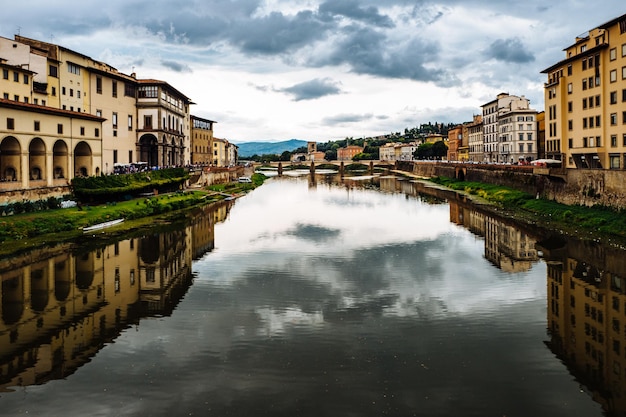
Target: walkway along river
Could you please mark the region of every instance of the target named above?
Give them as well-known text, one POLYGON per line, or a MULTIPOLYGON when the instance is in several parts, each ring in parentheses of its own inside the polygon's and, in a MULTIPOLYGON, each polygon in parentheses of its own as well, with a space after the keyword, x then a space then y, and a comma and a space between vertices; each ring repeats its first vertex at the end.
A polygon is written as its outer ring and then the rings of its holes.
POLYGON ((245 197, 198 211, 189 223, 158 228, 91 248, 60 246, 0 261, 1 290, 0 351, 0 415, 127 416, 229 415, 314 416, 367 415, 474 416, 586 416, 621 415, 626 412, 626 267, 621 250, 529 228, 485 211, 448 192, 427 188, 421 183, 393 177, 343 178, 310 175, 272 179, 245 197))

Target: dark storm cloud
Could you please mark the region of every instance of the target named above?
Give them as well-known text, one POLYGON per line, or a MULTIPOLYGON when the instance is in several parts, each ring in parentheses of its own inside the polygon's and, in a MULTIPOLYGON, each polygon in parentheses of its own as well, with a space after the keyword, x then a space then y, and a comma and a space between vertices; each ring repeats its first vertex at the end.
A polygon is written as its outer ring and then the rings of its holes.
POLYGON ((325 79, 316 79, 291 86, 291 87, 275 90, 277 91, 293 95, 295 101, 310 100, 320 98, 325 96, 341 94, 341 90, 338 84, 327 78, 325 79))
POLYGON ((326 24, 321 21, 310 11, 298 12, 295 16, 290 17, 278 12, 274 12, 267 16, 234 27, 227 35, 232 43, 236 45, 245 53, 268 55, 281 54, 308 45, 325 37, 326 24))
POLYGON ((449 78, 445 71, 438 69, 427 68, 426 64, 433 63, 438 57, 438 49, 436 43, 426 43, 416 38, 402 45, 396 45, 382 32, 367 28, 353 26, 347 29, 344 37, 333 45, 334 47, 328 56, 316 58, 314 64, 319 66, 330 65, 335 66, 348 64, 354 73, 372 75, 389 78, 409 79, 419 81, 445 82, 449 78))
POLYGON ((179 63, 174 61, 170 61, 164 60, 160 63, 165 67, 176 72, 187 73, 191 73, 192 71, 190 67, 188 65, 179 63))
POLYGON ((319 7, 319 12, 322 17, 327 16, 342 16, 371 25, 380 27, 393 28, 395 25, 393 21, 387 16, 380 14, 378 8, 373 6, 366 7, 361 5, 357 0, 347 0, 339 2, 332 0, 322 3, 319 7))
POLYGON ((523 63, 531 62, 535 60, 534 56, 531 52, 527 51, 521 41, 517 38, 511 38, 507 39, 499 39, 493 42, 485 53, 487 57, 506 62, 523 63))

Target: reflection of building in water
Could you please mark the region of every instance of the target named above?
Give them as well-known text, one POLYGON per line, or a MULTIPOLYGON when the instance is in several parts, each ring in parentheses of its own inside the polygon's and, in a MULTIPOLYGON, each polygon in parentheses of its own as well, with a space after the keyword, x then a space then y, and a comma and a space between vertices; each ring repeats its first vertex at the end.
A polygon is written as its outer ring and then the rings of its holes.
POLYGON ((189 234, 192 236, 192 249, 193 259, 198 259, 208 252, 212 251, 215 246, 215 224, 223 221, 227 218, 234 201, 224 201, 200 208, 194 213, 194 217, 191 221, 189 234))
POLYGON ((43 259, 31 264, 32 254, 0 263, 1 292, 0 345, 0 389, 12 386, 37 384, 69 375, 98 351, 104 343, 117 336, 128 323, 138 322, 140 312, 163 314, 171 310, 170 304, 177 302, 191 282, 191 244, 188 230, 123 241, 88 252, 67 253, 66 247, 64 253, 38 257, 43 259), (173 298, 172 294, 179 294, 178 300, 173 298))
POLYGON ((547 284, 548 322, 551 350, 561 358, 578 380, 590 390, 595 401, 601 404, 610 415, 626 415, 626 275, 626 261, 621 250, 608 249, 592 243, 571 242, 556 248, 542 247, 547 263, 547 284))
POLYGON ((501 269, 508 272, 520 272, 530 269, 533 263, 538 261, 537 251, 535 247, 535 239, 516 226, 508 224, 490 215, 486 215, 468 206, 466 207, 453 200, 450 200, 450 222, 464 226, 473 233, 485 237, 485 258, 501 269))

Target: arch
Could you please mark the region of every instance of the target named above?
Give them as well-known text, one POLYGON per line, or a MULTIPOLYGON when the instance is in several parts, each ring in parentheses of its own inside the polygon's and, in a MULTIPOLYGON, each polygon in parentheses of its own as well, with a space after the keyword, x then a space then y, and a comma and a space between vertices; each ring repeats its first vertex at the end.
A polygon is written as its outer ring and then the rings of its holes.
POLYGON ((19 276, 14 276, 14 277, 2 280, 2 317, 5 324, 9 325, 17 323, 22 317, 24 310, 24 289, 23 276, 20 270, 19 276))
POLYGON ((53 146, 53 179, 59 179, 66 178, 68 170, 69 157, 68 156, 68 147, 66 143, 62 140, 57 140, 53 146))
POLYGON ((91 175, 92 171, 92 152, 90 146, 86 142, 82 141, 75 146, 74 152, 74 165, 76 172, 76 176, 87 176, 91 175))
POLYGON ((47 278, 48 274, 48 270, 47 266, 42 268, 34 269, 31 270, 31 282, 30 286, 31 292, 31 308, 36 312, 43 312, 47 307, 49 299, 49 289, 48 287, 49 283, 47 278))
POLYGON ((85 290, 89 289, 93 282, 94 274, 94 264, 93 253, 84 253, 84 254, 76 256, 75 261, 75 266, 76 286, 81 290, 85 290))
POLYGON ((158 141, 157 137, 152 134, 146 134, 141 136, 139 140, 138 145, 139 162, 147 162, 148 166, 155 166, 159 165, 158 160, 158 141))
POLYGON ((54 293, 56 301, 65 301, 69 297, 71 288, 71 281, 69 263, 67 259, 63 259, 55 262, 54 271, 54 293))
POLYGON ((455 177, 457 180, 464 181, 467 173, 467 168, 464 167, 458 168, 459 167, 455 168, 455 177))
POLYGON ((40 180, 45 179, 46 165, 46 149, 45 144, 42 139, 38 138, 34 138, 30 143, 29 148, 29 175, 31 180, 40 180))
POLYGON ((21 147, 18 141, 15 137, 10 136, 3 139, 0 143, 0 180, 5 181, 18 181, 22 178, 21 165, 21 147))

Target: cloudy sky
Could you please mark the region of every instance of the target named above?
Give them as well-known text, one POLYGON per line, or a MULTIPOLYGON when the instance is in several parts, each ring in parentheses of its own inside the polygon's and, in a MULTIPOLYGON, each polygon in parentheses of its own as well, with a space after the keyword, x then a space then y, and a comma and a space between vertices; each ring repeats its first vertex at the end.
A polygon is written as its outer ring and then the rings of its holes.
POLYGON ((517 2, 494 0, 234 0, 110 0, 106 2, 63 0, 29 0, 13 3, 0 14, 0 36, 12 38, 15 33, 61 45, 110 64, 126 74, 136 71, 138 78, 156 78, 169 82, 197 103, 191 108, 194 115, 217 121, 215 136, 235 141, 278 141, 294 138, 321 142, 400 131, 427 121, 466 122, 499 92, 527 96, 536 110, 543 110, 543 69, 564 58, 563 49, 573 43, 576 36, 625 13, 624 0, 604 0, 595 7, 582 0, 551 2, 532 0, 517 2))

